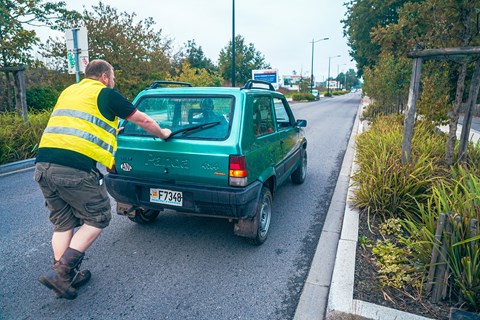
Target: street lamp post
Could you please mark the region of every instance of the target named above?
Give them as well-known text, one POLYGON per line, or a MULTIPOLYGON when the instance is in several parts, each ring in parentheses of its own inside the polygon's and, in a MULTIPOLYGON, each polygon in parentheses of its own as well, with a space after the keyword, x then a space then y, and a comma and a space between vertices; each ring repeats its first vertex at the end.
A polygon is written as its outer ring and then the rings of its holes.
POLYGON ((312 46, 311 68, 310 91, 313 87, 313 70, 314 52, 314 44, 317 42, 325 40, 326 40, 330 39, 328 37, 326 38, 320 39, 315 41, 313 38, 311 42, 312 46))
MULTIPOLYGON (((339 67, 342 66, 346 65, 346 63, 342 64, 338 64, 337 67, 337 80, 339 76, 339 67)), ((340 89, 340 85, 339 87, 336 89, 340 89)), ((345 86, 345 83, 344 84, 345 86)))
POLYGON ((336 56, 329 56, 328 72, 327 83, 327 93, 329 97, 330 93, 330 88, 329 84, 330 78, 330 70, 331 58, 336 58, 341 56, 342 55, 338 55, 336 56))
POLYGON ((236 85, 235 72, 236 74, 235 61, 235 0, 232 0, 232 87, 235 87, 236 85))

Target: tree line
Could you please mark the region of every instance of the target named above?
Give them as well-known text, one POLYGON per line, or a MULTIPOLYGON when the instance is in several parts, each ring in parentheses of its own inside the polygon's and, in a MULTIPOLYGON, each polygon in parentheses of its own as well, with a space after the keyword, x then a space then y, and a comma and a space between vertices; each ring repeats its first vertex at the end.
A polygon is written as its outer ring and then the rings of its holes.
MULTIPOLYGON (((115 68, 118 80, 116 86, 126 97, 133 99, 139 91, 158 79, 187 81, 197 86, 213 86, 230 85, 232 76, 232 60, 231 39, 220 52, 216 63, 206 57, 201 46, 193 39, 184 44, 178 52, 173 52, 172 40, 162 34, 162 29, 157 27, 154 18, 138 19, 135 13, 122 12, 115 8, 100 1, 97 5, 92 5, 91 9, 84 8, 83 12, 69 10, 64 2, 53 2, 41 0, 3 0, 0 4, 0 70, 6 71, 8 67, 23 65, 27 66, 26 73, 27 100, 30 108, 39 109, 51 108, 60 91, 75 80, 74 76, 67 73, 67 52, 64 38, 51 37, 42 44, 35 31, 30 29, 34 26, 42 26, 61 31, 84 25, 88 31, 90 60, 100 58, 109 61, 115 68), (38 52, 34 55, 35 47, 38 52)), ((251 70, 270 68, 263 54, 257 50, 252 43, 247 43, 242 35, 235 35, 236 80, 240 85, 251 78, 251 70)), ((13 111, 14 101, 14 91, 11 72, 0 72, 0 111, 13 111)))
MULTIPOLYGON (((364 92, 375 101, 370 107, 369 115, 402 112, 407 104, 409 85, 412 72, 412 60, 407 57, 411 53, 426 49, 457 48, 476 47, 480 45, 480 9, 477 1, 467 0, 351 0, 346 3, 347 11, 346 17, 343 21, 344 33, 348 40, 351 55, 357 63, 358 72, 364 79, 364 92)), ((450 128, 449 141, 446 152, 446 163, 453 163, 453 151, 455 144, 455 133, 460 113, 474 112, 479 116, 478 99, 478 89, 480 77, 480 55, 439 56, 432 60, 424 60, 421 81, 421 91, 417 106, 418 115, 437 123, 449 124, 450 128)))

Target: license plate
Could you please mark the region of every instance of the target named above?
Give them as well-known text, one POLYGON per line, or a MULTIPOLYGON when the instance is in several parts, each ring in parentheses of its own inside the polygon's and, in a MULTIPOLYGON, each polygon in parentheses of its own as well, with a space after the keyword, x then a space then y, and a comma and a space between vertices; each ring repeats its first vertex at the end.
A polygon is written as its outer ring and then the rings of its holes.
POLYGON ((183 196, 182 192, 175 191, 164 189, 150 188, 150 202, 170 205, 175 206, 182 206, 183 204, 183 196))

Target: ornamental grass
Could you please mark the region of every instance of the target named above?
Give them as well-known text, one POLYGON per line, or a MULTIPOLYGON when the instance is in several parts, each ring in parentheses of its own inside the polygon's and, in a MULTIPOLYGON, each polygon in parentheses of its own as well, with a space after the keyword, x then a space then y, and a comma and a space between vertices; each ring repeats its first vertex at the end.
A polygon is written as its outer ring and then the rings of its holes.
POLYGON ((378 278, 381 284, 404 292, 406 296, 420 301, 430 296, 425 288, 431 286, 428 275, 431 265, 443 264, 447 266, 446 288, 443 300, 447 300, 453 305, 476 312, 480 312, 480 231, 478 225, 480 218, 480 143, 468 145, 466 161, 451 167, 444 166, 446 135, 435 130, 434 126, 425 121, 417 121, 414 128, 411 157, 408 165, 401 164, 401 148, 403 136, 403 117, 396 115, 378 117, 372 124, 371 128, 358 136, 356 143, 356 161, 358 168, 352 177, 354 190, 351 202, 365 214, 370 224, 380 220, 379 225, 371 228, 380 234, 370 234, 371 240, 362 239, 362 243, 372 243, 369 247, 378 273, 378 278), (441 236, 435 236, 440 213, 447 214, 448 228, 442 229, 441 236), (432 263, 432 255, 435 249, 442 252, 441 248, 445 248, 438 261, 432 263), (394 235, 385 234, 386 226, 396 226, 394 235), (377 219, 370 219, 372 215, 377 219))

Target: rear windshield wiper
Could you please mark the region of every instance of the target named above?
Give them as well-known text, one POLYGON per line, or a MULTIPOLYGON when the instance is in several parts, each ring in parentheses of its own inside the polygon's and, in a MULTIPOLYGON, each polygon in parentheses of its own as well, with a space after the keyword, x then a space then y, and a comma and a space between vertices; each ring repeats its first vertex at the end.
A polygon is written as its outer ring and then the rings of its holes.
POLYGON ((216 121, 214 122, 210 122, 193 126, 180 129, 172 132, 168 139, 172 137, 181 133, 182 135, 186 135, 199 131, 213 127, 221 123, 219 122, 221 121, 216 121))

